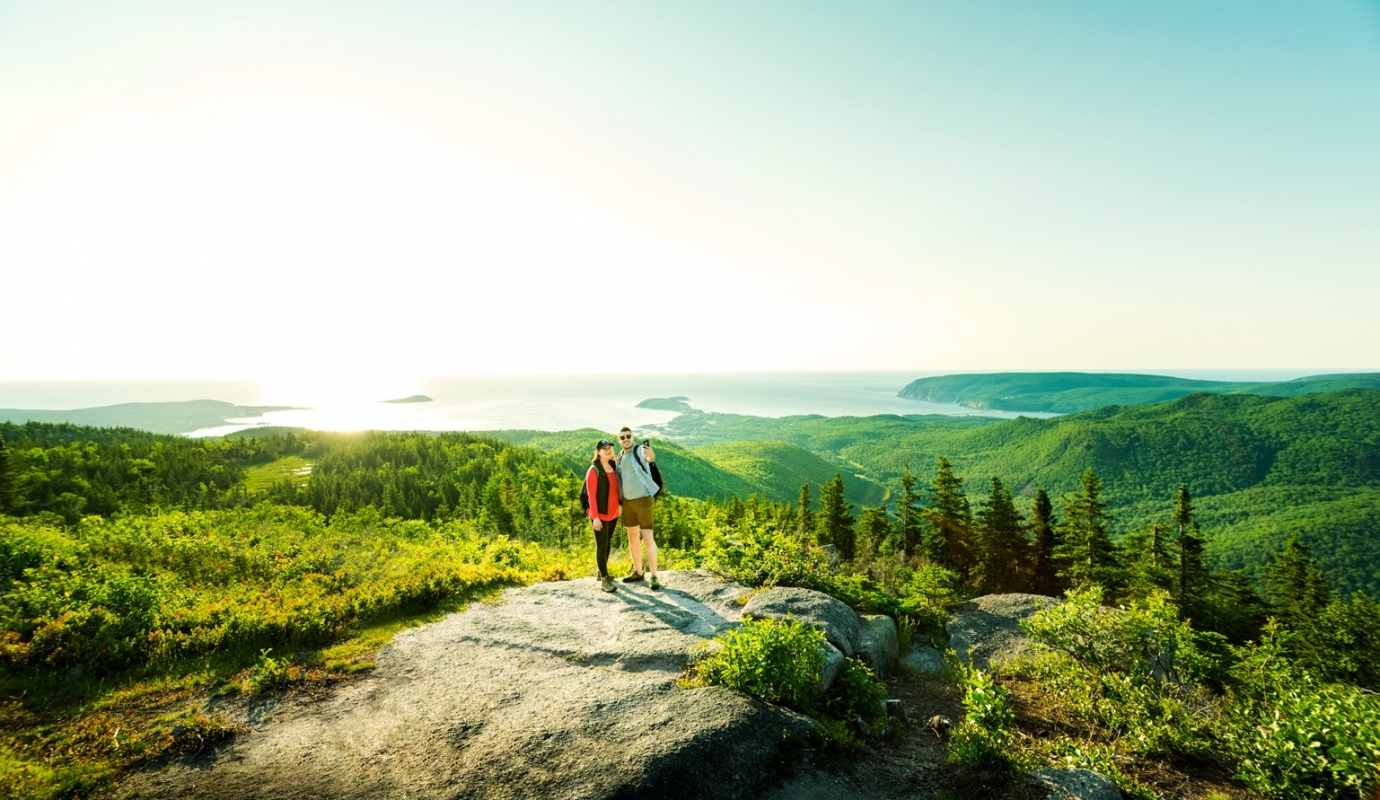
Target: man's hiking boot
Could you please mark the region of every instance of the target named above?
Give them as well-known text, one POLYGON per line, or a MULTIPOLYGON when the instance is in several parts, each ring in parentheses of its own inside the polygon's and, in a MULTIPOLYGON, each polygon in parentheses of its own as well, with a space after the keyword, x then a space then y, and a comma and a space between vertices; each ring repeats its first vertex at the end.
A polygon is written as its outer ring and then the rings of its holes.
POLYGON ((656 575, 652 575, 650 578, 649 588, 654 591, 661 589, 661 585, 656 575))
POLYGON ((621 582, 628 583, 640 582, 644 580, 644 574, 641 572, 634 572, 623 578, 621 582))
POLYGON ((613 592, 617 590, 613 580, 610 576, 605 576, 601 578, 600 587, 604 592, 613 592))

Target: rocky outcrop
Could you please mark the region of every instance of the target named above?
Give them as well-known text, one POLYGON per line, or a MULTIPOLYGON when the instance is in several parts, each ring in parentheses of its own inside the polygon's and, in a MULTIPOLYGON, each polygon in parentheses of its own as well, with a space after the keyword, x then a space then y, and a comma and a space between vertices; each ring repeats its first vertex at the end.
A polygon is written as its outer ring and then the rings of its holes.
POLYGON ((949 666, 940 651, 928 644, 914 644, 900 662, 902 669, 920 675, 941 675, 949 666))
MULTIPOLYGON (((681 689, 676 684, 695 645, 740 622, 743 609, 737 601, 751 590, 702 572, 667 573, 661 593, 634 584, 605 595, 591 579, 535 585, 507 591, 499 604, 479 604, 436 623, 400 633, 379 656, 377 669, 313 704, 286 701, 276 708, 260 706, 244 717, 252 729, 222 748, 124 781, 120 793, 145 798, 556 798, 713 798, 745 796, 775 770, 784 740, 800 740, 813 725, 805 718, 720 687, 681 689)), ((819 596, 802 596, 795 616, 836 614, 819 596)))
POLYGON ((846 656, 857 655, 860 636, 861 620, 858 614, 842 602, 826 594, 806 589, 791 587, 774 587, 754 594, 742 608, 742 616, 754 619, 784 620, 791 618, 820 629, 825 635, 826 641, 846 656))
POLYGON ((1055 598, 1031 594, 1002 594, 978 597, 957 607, 949 616, 946 627, 950 637, 949 646, 963 662, 982 669, 988 669, 996 664, 1023 656, 1030 652, 1033 643, 1021 628, 1019 622, 1042 608, 1052 607, 1062 602, 1055 598))
POLYGON ((1048 791, 1049 800, 1122 800, 1122 793, 1112 781, 1097 772, 1079 769, 1058 769, 1046 768, 1026 773, 1027 784, 1043 788, 1048 791))
POLYGON ((899 639, 895 622, 891 617, 884 615, 862 615, 859 634, 858 655, 865 662, 879 675, 887 675, 894 671, 899 655, 899 639))
POLYGON ((826 668, 820 691, 828 688, 843 662, 830 651, 835 651, 845 657, 858 656, 879 675, 890 674, 895 668, 899 654, 898 636, 894 620, 884 615, 859 615, 844 603, 828 595, 813 590, 791 587, 774 587, 753 594, 742 609, 742 616, 753 619, 796 620, 821 630, 826 636, 826 668))

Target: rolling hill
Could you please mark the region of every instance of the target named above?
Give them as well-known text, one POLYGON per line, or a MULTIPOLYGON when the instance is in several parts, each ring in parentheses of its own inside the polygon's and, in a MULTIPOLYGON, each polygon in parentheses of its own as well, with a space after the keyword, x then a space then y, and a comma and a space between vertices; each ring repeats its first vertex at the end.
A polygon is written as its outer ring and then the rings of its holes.
POLYGON ((155 433, 178 434, 223 425, 231 418, 251 418, 273 411, 288 410, 292 407, 268 406, 241 406, 218 400, 196 400, 177 402, 127 403, 108 406, 65 410, 0 409, 0 422, 22 423, 30 421, 46 423, 69 423, 75 425, 106 428, 132 428, 155 433))
POLYGON ((797 445, 828 460, 853 462, 865 477, 892 488, 907 462, 923 481, 931 478, 937 456, 946 455, 974 490, 990 476, 999 476, 1014 490, 1030 496, 1038 486, 1055 497, 1075 489, 1083 469, 1094 467, 1105 483, 1119 533, 1169 516, 1171 494, 1184 482, 1198 499, 1201 520, 1210 536, 1209 552, 1220 564, 1256 572, 1288 534, 1296 532, 1312 547, 1338 589, 1380 592, 1380 389, 1352 389, 1291 397, 1197 394, 1160 404, 1105 408, 1057 418, 998 421, 915 416, 758 418, 707 414, 683 415, 662 428, 664 435, 703 450, 708 441, 777 440, 797 445))
POLYGON ((947 375, 917 379, 898 392, 899 397, 931 402, 954 403, 974 408, 1022 412, 1074 413, 1111 405, 1151 404, 1177 399, 1194 393, 1247 394, 1288 397, 1354 388, 1380 388, 1380 373, 1341 374, 1310 376, 1286 382, 1234 382, 1194 380, 1158 375, 1083 373, 1007 373, 947 375))
MULTIPOLYGON (((802 448, 783 442, 737 442, 709 448, 688 449, 679 444, 661 439, 652 439, 670 494, 698 498, 758 495, 780 502, 796 500, 802 483, 811 483, 816 494, 820 485, 842 469, 802 448)), ((525 431, 498 431, 487 434, 514 444, 534 447, 569 458, 572 469, 584 470, 592 455, 592 444, 609 435, 591 428, 561 432, 525 431)), ((875 504, 881 501, 886 491, 877 483, 843 471, 846 498, 857 504, 875 504)))

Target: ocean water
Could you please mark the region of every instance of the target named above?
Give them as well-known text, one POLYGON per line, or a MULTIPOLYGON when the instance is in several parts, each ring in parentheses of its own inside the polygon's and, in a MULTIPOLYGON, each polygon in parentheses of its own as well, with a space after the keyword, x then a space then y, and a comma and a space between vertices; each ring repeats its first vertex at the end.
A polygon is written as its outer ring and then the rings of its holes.
MULTIPOLYGON (((668 422, 677 412, 635 407, 649 397, 685 397, 692 407, 705 411, 772 417, 792 415, 861 416, 884 414, 934 414, 1009 418, 1021 415, 897 398, 896 393, 911 380, 947 372, 895 371, 883 372, 734 373, 694 374, 448 377, 425 379, 406 386, 379 387, 370 397, 299 397, 271 393, 250 381, 117 381, 0 383, 0 408, 53 409, 86 408, 120 403, 215 399, 241 404, 305 406, 234 421, 227 425, 191 432, 191 436, 214 436, 268 424, 327 430, 488 430, 511 429, 564 430, 587 427, 610 431, 624 425, 635 427, 668 422), (433 402, 391 405, 380 401, 419 393, 433 398, 433 402)), ((1323 370, 1154 370, 1158 374, 1214 380, 1287 380, 1323 370)))
POLYGON ((668 374, 588 376, 510 376, 430 378, 407 386, 379 387, 371 397, 297 397, 268 392, 251 381, 0 383, 0 408, 57 409, 87 408, 120 403, 214 399, 242 404, 303 406, 191 432, 191 436, 223 435, 248 428, 276 425, 326 430, 488 430, 511 429, 564 430, 587 427, 612 431, 624 425, 636 427, 667 422, 678 412, 635 407, 645 398, 683 396, 692 407, 706 411, 773 417, 792 415, 859 416, 882 414, 934 414, 1009 417, 1017 415, 902 399, 895 395, 907 383, 930 372, 900 372, 668 374), (433 402, 392 404, 379 401, 416 394, 427 395, 433 402))
POLYGON ((910 372, 853 372, 847 373, 663 374, 644 375, 459 377, 429 379, 421 383, 420 393, 432 398, 428 403, 392 404, 363 400, 319 403, 310 408, 280 411, 189 434, 195 436, 221 435, 253 426, 280 425, 326 430, 461 430, 476 431, 509 429, 566 430, 587 427, 610 431, 625 425, 635 428, 670 421, 678 412, 636 407, 645 398, 684 397, 692 407, 705 411, 773 417, 803 414, 830 416, 861 416, 881 414, 933 414, 1014 417, 1013 413, 980 411, 951 404, 928 403, 895 397, 898 390, 921 374, 910 372))

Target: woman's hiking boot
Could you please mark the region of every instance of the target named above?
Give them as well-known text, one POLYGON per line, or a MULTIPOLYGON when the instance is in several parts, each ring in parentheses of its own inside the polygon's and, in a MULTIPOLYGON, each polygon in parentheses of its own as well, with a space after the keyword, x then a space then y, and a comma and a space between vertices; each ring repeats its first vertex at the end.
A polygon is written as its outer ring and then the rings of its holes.
POLYGON ((650 576, 649 588, 654 591, 661 590, 661 585, 656 575, 650 576))
POLYGON ((600 587, 603 592, 613 592, 617 590, 613 580, 610 576, 602 576, 600 583, 600 587))
POLYGON ((640 582, 644 580, 644 573, 635 571, 622 579, 622 582, 629 583, 640 582))

